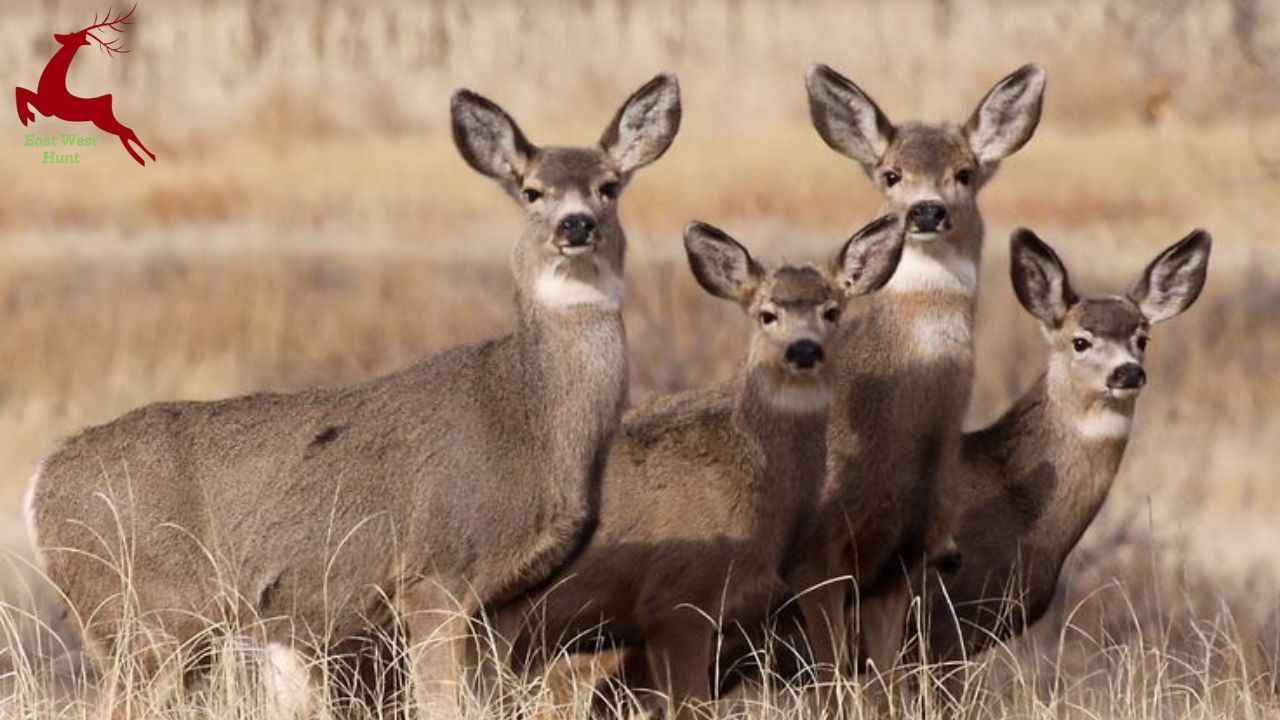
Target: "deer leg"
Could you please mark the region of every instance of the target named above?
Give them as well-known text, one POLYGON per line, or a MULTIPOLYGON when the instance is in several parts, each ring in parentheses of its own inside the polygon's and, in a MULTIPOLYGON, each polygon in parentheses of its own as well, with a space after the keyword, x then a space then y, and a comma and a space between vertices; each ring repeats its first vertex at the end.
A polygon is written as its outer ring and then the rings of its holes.
POLYGON ((136 141, 136 137, 132 130, 120 124, 115 118, 108 115, 106 119, 97 119, 93 121, 96 127, 109 134, 117 136, 124 148, 135 161, 141 166, 145 166, 145 162, 130 144, 131 139, 136 141))
POLYGON ((887 704, 895 693, 904 689, 901 676, 900 654, 904 646, 906 621, 912 598, 911 586, 906 576, 895 578, 886 591, 864 601, 861 610, 862 614, 860 631, 870 670, 875 673, 878 701, 882 706, 887 704))
POLYGON ((42 109, 40 108, 38 95, 25 88, 16 87, 16 104, 18 116, 23 126, 35 120, 35 114, 31 111, 30 106, 33 105, 44 114, 42 109))
POLYGON ((488 710, 496 710, 499 717, 513 717, 519 704, 508 691, 508 685, 512 680, 521 681, 540 671, 547 660, 548 650, 537 645, 535 639, 541 637, 530 624, 526 603, 522 602, 488 616, 485 624, 470 633, 466 643, 467 655, 466 665, 471 676, 469 680, 478 701, 488 710), (509 712, 507 704, 513 705, 509 712))
POLYGON ((146 145, 142 145, 142 141, 138 139, 137 133, 133 132, 133 128, 124 127, 116 123, 120 128, 120 132, 114 134, 120 138, 120 143, 140 165, 146 165, 137 153, 129 143, 133 143, 142 149, 152 161, 156 161, 156 153, 148 150, 146 145))
MULTIPOLYGON (((135 143, 149 156, 152 161, 155 161, 156 157, 142 142, 131 128, 126 127, 127 137, 121 136, 122 142, 129 141, 135 143)), ((125 147, 128 147, 127 142, 125 147)), ((135 154, 135 160, 137 157, 135 154)))
POLYGON ((626 710, 631 700, 627 689, 653 687, 653 681, 650 674, 649 660, 644 646, 632 646, 621 650, 621 657, 613 672, 597 683, 592 698, 590 718, 615 718, 628 716, 626 710))
POLYGON ((97 631, 86 629, 84 635, 86 648, 96 664, 102 671, 103 679, 94 702, 97 708, 95 717, 113 720, 127 720, 138 715, 144 703, 138 692, 143 689, 154 697, 175 698, 182 689, 183 671, 182 664, 176 656, 177 642, 160 628, 128 629, 132 635, 126 638, 99 635, 97 631))
POLYGON ((382 625, 370 625, 365 634, 343 641, 331 648, 327 661, 328 687, 333 700, 331 708, 339 718, 362 716, 360 711, 374 717, 407 720, 406 710, 409 704, 404 696, 409 685, 404 632, 399 623, 393 621, 382 625))
POLYGON ((847 658, 847 625, 845 603, 847 588, 844 582, 833 581, 807 591, 797 599, 805 625, 807 640, 814 659, 814 677, 817 693, 816 700, 821 711, 834 711, 834 703, 838 680, 845 671, 847 658))
POLYGON ((693 720, 701 716, 704 707, 711 699, 708 669, 711 665, 712 641, 711 629, 703 618, 696 616, 664 623, 646 638, 646 658, 652 684, 664 694, 673 712, 667 716, 676 720, 693 720))
POLYGON ((414 696, 420 717, 432 720, 460 720, 462 716, 460 691, 465 680, 464 661, 470 636, 470 619, 474 609, 461 602, 461 596, 425 578, 405 590, 400 600, 402 618, 408 634, 410 664, 413 676, 414 696))
POLYGON ((117 136, 125 149, 139 165, 145 166, 145 162, 130 143, 136 143, 154 161, 156 156, 142 143, 133 130, 122 123, 114 116, 112 95, 108 94, 85 100, 92 106, 90 116, 94 125, 104 132, 117 136))
POLYGON ((122 145, 134 160, 141 166, 145 166, 145 162, 131 146, 125 137, 121 136, 120 139, 122 145))
POLYGON ((263 681, 268 707, 267 717, 295 720, 310 717, 314 690, 310 670, 307 665, 307 660, 301 651, 291 646, 280 643, 268 643, 263 650, 263 681))

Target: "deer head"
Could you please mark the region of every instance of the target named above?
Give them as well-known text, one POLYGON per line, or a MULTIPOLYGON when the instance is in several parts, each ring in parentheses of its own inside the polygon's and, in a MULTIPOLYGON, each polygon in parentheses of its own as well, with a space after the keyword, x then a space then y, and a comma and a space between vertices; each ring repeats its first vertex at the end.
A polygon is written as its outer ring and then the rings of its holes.
POLYGON ((1175 317, 1193 304, 1203 289, 1212 241, 1209 233, 1197 229, 1153 259, 1128 294, 1080 298, 1072 288, 1065 266, 1052 248, 1026 228, 1017 230, 1011 238, 1011 275, 1017 297, 1023 306, 1040 321, 1051 351, 1049 382, 1058 387, 1066 386, 1066 397, 1074 398, 1086 414, 1082 427, 1117 431, 1091 433, 1098 436, 1126 430, 1135 399, 1147 381, 1143 365, 1151 325, 1175 317))
POLYGON ((526 224, 525 234, 513 251, 513 263, 522 293, 537 304, 550 307, 592 304, 617 304, 626 241, 618 218, 618 200, 636 170, 658 159, 668 149, 678 130, 681 117, 679 86, 674 75, 658 75, 638 90, 622 105, 594 147, 539 147, 530 142, 513 119, 496 104, 466 89, 455 94, 452 101, 453 135, 459 152, 471 167, 496 181, 524 212, 526 224))
POLYGON ((962 125, 910 123, 895 125, 869 96, 853 82, 826 65, 814 65, 806 77, 812 123, 827 145, 858 162, 883 195, 882 213, 902 213, 906 219, 909 246, 936 254, 952 250, 973 258, 983 233, 976 203, 977 192, 993 176, 1001 160, 1021 148, 1032 137, 1040 118, 1046 73, 1037 65, 1026 65, 1001 80, 986 95, 962 125))
POLYGON ((710 294, 736 302, 753 322, 748 355, 748 373, 762 380, 768 397, 777 407, 799 412, 812 411, 824 407, 829 397, 828 342, 841 323, 850 299, 875 291, 888 282, 898 264, 904 246, 903 226, 896 216, 884 216, 861 228, 847 241, 826 268, 810 265, 784 265, 772 270, 758 263, 742 245, 715 226, 696 222, 686 228, 684 240, 691 269, 699 284, 710 294))

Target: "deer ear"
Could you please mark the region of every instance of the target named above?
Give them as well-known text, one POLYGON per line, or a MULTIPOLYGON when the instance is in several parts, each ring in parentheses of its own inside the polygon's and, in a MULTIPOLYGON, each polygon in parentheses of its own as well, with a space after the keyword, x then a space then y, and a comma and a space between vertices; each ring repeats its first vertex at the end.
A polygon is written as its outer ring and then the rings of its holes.
POLYGON ((833 149, 857 161, 869 175, 888 149, 895 134, 894 126, 870 97, 850 80, 825 64, 816 64, 811 67, 805 77, 812 123, 824 142, 833 149))
POLYGON ((1147 268, 1129 295, 1150 322, 1155 323, 1169 319, 1183 312, 1197 300, 1204 286, 1212 242, 1211 236, 1205 230, 1197 229, 1183 239, 1160 254, 1147 268))
POLYGON ((629 172, 655 161, 669 148, 679 129, 682 113, 679 85, 675 75, 663 74, 655 77, 630 96, 620 108, 600 139, 600 147, 613 158, 623 172, 629 172))
POLYGON ((1060 327, 1069 309, 1079 301, 1071 287, 1066 268, 1053 249, 1027 228, 1018 228, 1011 237, 1011 278, 1016 295, 1023 306, 1047 327, 1054 329, 1060 327))
POLYGON ((873 221, 856 232, 844 245, 832 262, 832 273, 848 298, 876 291, 885 285, 891 278, 901 259, 905 238, 904 225, 896 215, 886 215, 873 221))
POLYGON ((1032 136, 1040 119, 1046 79, 1046 72, 1038 65, 1028 63, 1000 81, 987 93, 965 125, 964 131, 972 150, 982 165, 991 166, 1021 148, 1032 136))
POLYGON ((763 270, 744 247, 723 231, 711 225, 699 222, 691 222, 684 231, 684 242, 691 270, 701 286, 713 295, 745 305, 749 304, 764 275, 763 270))
POLYGON ((455 144, 465 161, 479 172, 509 186, 519 183, 537 149, 524 135, 513 119, 495 103, 471 91, 463 89, 456 92, 451 101, 452 132, 455 144))

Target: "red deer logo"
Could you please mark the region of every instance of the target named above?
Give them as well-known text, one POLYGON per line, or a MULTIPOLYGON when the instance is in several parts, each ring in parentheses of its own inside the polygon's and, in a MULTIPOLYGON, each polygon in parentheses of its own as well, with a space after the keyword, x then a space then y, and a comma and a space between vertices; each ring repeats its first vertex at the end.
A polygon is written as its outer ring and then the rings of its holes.
POLYGON ((54 38, 61 46, 47 64, 39 79, 37 93, 22 87, 16 87, 16 100, 18 116, 24 126, 36 119, 32 107, 46 117, 53 116, 69 122, 91 122, 104 132, 117 136, 128 153, 142 166, 146 163, 130 144, 134 143, 154 161, 156 157, 141 141, 133 130, 119 122, 114 116, 110 94, 89 98, 83 98, 71 94, 66 85, 67 75, 72 61, 80 47, 88 45, 90 39, 96 42, 108 57, 114 54, 129 52, 118 47, 119 37, 106 42, 92 33, 100 29, 123 33, 137 5, 127 13, 112 20, 110 10, 103 22, 98 22, 96 14, 92 24, 76 32, 68 34, 54 34, 54 38))

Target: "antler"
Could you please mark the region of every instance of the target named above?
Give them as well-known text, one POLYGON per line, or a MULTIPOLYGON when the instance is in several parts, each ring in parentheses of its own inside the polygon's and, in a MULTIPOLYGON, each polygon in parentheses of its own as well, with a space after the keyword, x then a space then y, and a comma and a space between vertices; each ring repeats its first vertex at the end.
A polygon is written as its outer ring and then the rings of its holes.
POLYGON ((99 28, 105 28, 121 34, 125 31, 124 26, 132 24, 129 19, 136 9, 136 4, 126 13, 112 20, 112 12, 110 8, 103 21, 99 23, 97 14, 95 12, 94 23, 80 31, 97 42, 107 55, 130 52, 119 47, 120 38, 116 37, 109 41, 104 41, 93 34, 92 31, 99 28))

